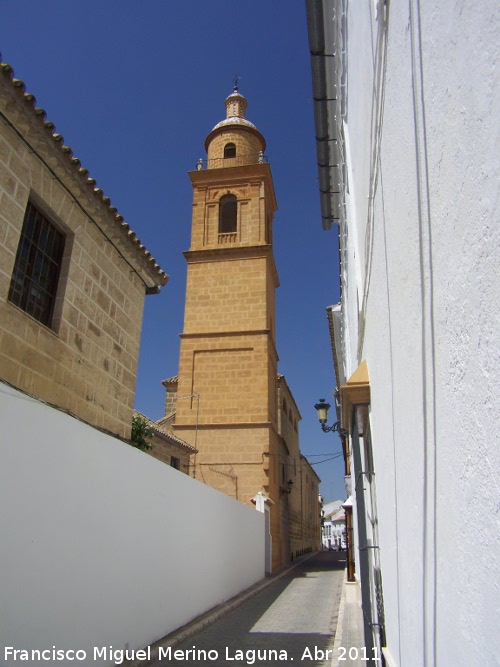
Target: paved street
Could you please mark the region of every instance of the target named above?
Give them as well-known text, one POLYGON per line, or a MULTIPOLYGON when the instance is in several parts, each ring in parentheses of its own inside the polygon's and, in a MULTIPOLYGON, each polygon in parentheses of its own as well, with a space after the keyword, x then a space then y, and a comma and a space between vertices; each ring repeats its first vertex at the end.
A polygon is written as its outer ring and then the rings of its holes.
POLYGON ((235 667, 253 664, 260 667, 274 667, 294 662, 299 665, 314 667, 331 663, 332 653, 326 655, 327 648, 332 650, 343 580, 345 576, 345 553, 321 552, 306 559, 244 603, 184 642, 168 650, 164 648, 161 659, 153 664, 158 667, 215 665, 219 667, 235 667))

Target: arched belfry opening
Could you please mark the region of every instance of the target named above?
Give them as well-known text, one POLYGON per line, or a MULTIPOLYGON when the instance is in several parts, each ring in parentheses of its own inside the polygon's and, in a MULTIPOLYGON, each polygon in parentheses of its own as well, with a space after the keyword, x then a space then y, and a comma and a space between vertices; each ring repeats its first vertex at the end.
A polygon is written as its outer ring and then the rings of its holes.
POLYGON ((230 142, 225 145, 224 150, 224 159, 235 158, 236 156, 236 146, 234 143, 230 142))
POLYGON ((223 196, 222 196, 219 202, 219 234, 226 234, 235 233, 237 230, 237 200, 236 195, 228 194, 223 196))

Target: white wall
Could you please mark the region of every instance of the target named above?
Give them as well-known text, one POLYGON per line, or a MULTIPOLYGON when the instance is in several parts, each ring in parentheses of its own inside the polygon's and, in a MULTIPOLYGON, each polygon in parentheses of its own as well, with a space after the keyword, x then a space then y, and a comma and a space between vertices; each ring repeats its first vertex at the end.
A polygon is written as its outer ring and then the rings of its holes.
POLYGON ((0 422, 2 426, 0 452, 0 537, 0 569, 1 575, 0 644, 28 649, 82 649, 88 652, 89 660, 75 664, 95 664, 92 658, 93 646, 142 648, 217 604, 233 596, 264 577, 264 515, 192 479, 145 454, 0 383, 0 422))
POLYGON ((498 248, 499 100, 498 54, 500 42, 499 5, 492 0, 473 5, 464 1, 390 3, 383 109, 379 125, 380 157, 371 242, 367 244, 370 159, 375 145, 370 138, 375 51, 380 23, 370 11, 375 3, 348 3, 348 111, 346 123, 349 173, 348 218, 348 283, 343 305, 347 335, 346 375, 366 358, 371 385, 371 423, 378 506, 380 545, 388 646, 395 664, 402 667, 496 665, 500 652, 498 600, 500 596, 499 428, 498 317, 498 248), (365 337, 358 357, 358 304, 367 285, 365 337))

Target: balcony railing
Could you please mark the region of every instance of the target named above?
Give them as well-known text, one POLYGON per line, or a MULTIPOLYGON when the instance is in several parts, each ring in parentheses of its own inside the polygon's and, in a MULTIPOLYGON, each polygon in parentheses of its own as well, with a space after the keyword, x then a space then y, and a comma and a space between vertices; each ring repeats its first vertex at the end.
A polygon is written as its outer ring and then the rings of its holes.
POLYGON ((236 243, 237 239, 237 234, 238 233, 235 232, 231 233, 219 233, 218 236, 218 244, 227 244, 236 243))
POLYGON ((243 155, 227 158, 219 158, 208 160, 200 159, 196 165, 196 170, 209 169, 216 169, 233 167, 244 166, 253 164, 268 163, 268 158, 261 152, 252 154, 243 155))

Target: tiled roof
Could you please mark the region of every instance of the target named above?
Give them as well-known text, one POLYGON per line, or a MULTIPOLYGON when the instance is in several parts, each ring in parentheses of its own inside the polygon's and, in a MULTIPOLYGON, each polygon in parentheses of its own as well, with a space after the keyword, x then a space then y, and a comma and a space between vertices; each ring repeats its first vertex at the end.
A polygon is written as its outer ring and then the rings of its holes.
POLYGON ((176 413, 177 412, 173 411, 155 422, 157 424, 163 428, 165 424, 169 425, 175 417, 176 413))
POLYGON ((331 516, 337 512, 341 509, 343 504, 342 500, 335 500, 324 504, 323 509, 325 513, 325 516, 331 516))
POLYGON ((155 435, 183 449, 192 453, 197 453, 198 451, 196 448, 182 440, 176 436, 162 428, 160 419, 157 423, 153 421, 143 414, 136 411, 134 411, 134 415, 140 417, 145 420, 155 435))
POLYGON ((161 384, 165 386, 168 384, 177 384, 178 382, 178 375, 163 380, 161 384))
POLYGON ((345 512, 343 508, 339 509, 341 510, 337 510, 330 513, 325 516, 325 520, 329 520, 331 522, 341 522, 345 521, 345 512))
POLYGON ((256 130, 257 129, 255 125, 246 119, 238 116, 232 116, 225 119, 216 124, 212 130, 212 132, 222 127, 238 125, 249 127, 256 130))
POLYGON ((186 442, 171 433, 166 432, 161 429, 161 432, 164 437, 172 443, 192 453, 197 453, 198 449, 186 442))
POLYGON ((96 181, 88 175, 88 169, 82 167, 79 159, 73 156, 72 148, 64 144, 63 136, 55 131, 55 125, 50 121, 46 120, 46 114, 45 110, 36 106, 36 99, 34 95, 26 92, 26 86, 22 80, 14 78, 14 70, 9 64, 0 62, 0 73, 9 80, 17 93, 23 96, 25 102, 31 109, 35 118, 41 123, 50 135, 55 144, 60 147, 61 155, 75 172, 92 190, 96 198, 107 207, 112 215, 117 226, 135 249, 146 261, 150 271, 154 273, 160 285, 165 285, 168 280, 168 276, 160 267, 147 249, 118 212, 111 204, 110 198, 104 195, 102 189, 96 186, 96 181))

